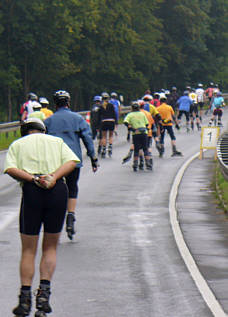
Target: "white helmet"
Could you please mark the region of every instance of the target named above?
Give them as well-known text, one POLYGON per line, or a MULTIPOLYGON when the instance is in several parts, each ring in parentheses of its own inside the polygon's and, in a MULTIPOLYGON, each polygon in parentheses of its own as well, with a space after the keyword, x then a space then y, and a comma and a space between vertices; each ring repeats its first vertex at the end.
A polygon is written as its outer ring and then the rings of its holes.
POLYGON ((153 99, 152 95, 148 94, 145 95, 141 98, 144 100, 152 100, 153 99))
POLYGON ((32 104, 33 109, 38 109, 42 107, 40 103, 36 101, 33 101, 32 104))
POLYGON ((163 99, 165 99, 166 101, 167 97, 165 94, 165 93, 160 93, 160 100, 163 99))

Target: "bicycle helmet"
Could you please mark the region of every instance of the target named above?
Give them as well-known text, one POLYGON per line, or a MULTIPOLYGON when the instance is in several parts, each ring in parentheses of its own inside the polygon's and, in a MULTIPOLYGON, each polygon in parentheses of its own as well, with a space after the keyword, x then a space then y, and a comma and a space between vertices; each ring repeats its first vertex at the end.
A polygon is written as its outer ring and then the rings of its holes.
POLYGON ((203 87, 203 84, 199 83, 198 86, 199 87, 203 87))
POLYGON ((131 104, 132 110, 134 111, 138 111, 140 109, 140 105, 139 105, 138 101, 133 101, 131 104))
POLYGON ((93 101, 102 101, 102 97, 97 95, 98 96, 94 96, 93 101))
POLYGON ((106 92, 102 92, 102 95, 101 93, 102 100, 105 99, 109 99, 110 97, 108 93, 106 92))
POLYGON ((49 105, 49 101, 46 99, 48 98, 42 97, 39 98, 39 103, 42 105, 49 105))
POLYGON ((35 109, 40 109, 42 107, 40 103, 36 101, 33 101, 32 104, 32 108, 35 109))
POLYGON ((171 90, 174 91, 178 90, 177 89, 174 85, 171 90))
POLYGON ((166 97, 165 93, 160 93, 160 100, 167 100, 167 95, 166 97))
POLYGON ((117 98, 118 96, 116 92, 113 92, 109 95, 111 95, 111 97, 117 98))
POLYGON ((33 101, 37 101, 38 100, 38 96, 34 93, 30 92, 29 94, 28 92, 27 99, 33 101))
POLYGON ((149 101, 153 99, 152 95, 148 94, 144 95, 142 99, 145 101, 149 101))
POLYGON ((53 96, 54 103, 58 106, 65 106, 69 104, 70 99, 70 95, 67 91, 63 90, 59 90, 55 92, 53 96))
POLYGON ((46 130, 44 123, 39 119, 37 118, 30 118, 25 121, 21 123, 20 132, 22 137, 28 135, 30 130, 38 130, 42 132, 45 132, 46 130))

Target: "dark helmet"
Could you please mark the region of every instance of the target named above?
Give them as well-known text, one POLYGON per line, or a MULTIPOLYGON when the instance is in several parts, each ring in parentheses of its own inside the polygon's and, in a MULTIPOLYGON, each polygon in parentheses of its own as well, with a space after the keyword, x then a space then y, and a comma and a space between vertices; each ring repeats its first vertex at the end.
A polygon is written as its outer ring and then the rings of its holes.
POLYGON ((131 104, 132 110, 134 111, 138 111, 140 108, 139 102, 137 101, 133 101, 131 104))
POLYGON ((102 92, 101 96, 102 98, 102 100, 107 99, 111 98, 110 97, 108 93, 106 92, 102 92))
POLYGON ((29 94, 28 92, 27 99, 33 101, 38 101, 38 96, 34 93, 30 92, 29 94))
POLYGON ((28 135, 28 132, 31 130, 38 130, 42 132, 45 132, 46 130, 44 123, 39 119, 37 118, 31 118, 21 123, 21 127, 20 129, 21 135, 22 137, 28 135))
POLYGON ((67 91, 61 90, 59 90, 55 92, 53 96, 54 103, 58 106, 65 106, 69 104, 70 99, 70 95, 67 91))

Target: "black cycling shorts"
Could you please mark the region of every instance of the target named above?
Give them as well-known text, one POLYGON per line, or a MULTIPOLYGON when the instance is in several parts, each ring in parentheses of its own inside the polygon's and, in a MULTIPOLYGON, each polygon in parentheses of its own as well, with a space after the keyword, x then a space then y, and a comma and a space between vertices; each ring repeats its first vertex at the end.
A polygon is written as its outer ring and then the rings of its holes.
POLYGON ((67 187, 63 179, 60 179, 52 189, 44 189, 39 187, 33 183, 25 182, 22 188, 22 195, 20 213, 20 233, 30 235, 39 235, 42 224, 44 228, 44 232, 49 233, 57 233, 61 232, 63 226, 66 210, 67 209, 68 191, 67 187))
POLYGON ((115 127, 115 121, 102 121, 101 124, 101 130, 104 131, 114 131, 115 127))
POLYGON ((78 182, 80 174, 80 168, 75 168, 72 172, 65 177, 67 186, 68 188, 68 197, 76 199, 78 197, 78 193, 79 189, 78 186, 78 182))

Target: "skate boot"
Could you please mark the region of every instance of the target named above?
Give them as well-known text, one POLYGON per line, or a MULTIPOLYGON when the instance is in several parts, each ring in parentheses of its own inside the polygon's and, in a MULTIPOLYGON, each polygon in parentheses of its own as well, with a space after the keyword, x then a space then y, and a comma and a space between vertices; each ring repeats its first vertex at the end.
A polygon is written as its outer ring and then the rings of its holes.
POLYGON ((127 156, 123 158, 122 163, 123 164, 127 162, 131 159, 133 152, 133 150, 130 150, 127 155, 127 156))
POLYGON ((143 156, 140 156, 139 159, 139 170, 144 170, 144 160, 143 156))
POLYGON ((104 158, 106 157, 106 148, 104 145, 102 148, 101 157, 104 158))
POLYGON ((164 148, 164 144, 159 145, 161 146, 161 148, 159 153, 159 157, 163 157, 165 149, 164 148))
POLYGON ((133 164, 132 168, 133 166, 133 171, 136 172, 137 172, 138 166, 138 160, 134 160, 133 164))
POLYGON ((202 130, 201 129, 200 123, 196 123, 198 131, 202 130))
POLYGON ((173 146, 173 152, 171 156, 173 157, 176 156, 182 156, 182 153, 176 149, 176 146, 173 146))
POLYGON ((194 129, 194 122, 191 122, 191 128, 193 132, 194 129))
POLYGON ((51 309, 49 302, 50 293, 51 295, 50 288, 48 287, 42 287, 37 290, 36 299, 36 306, 37 310, 35 314, 35 317, 44 317, 48 316, 45 314, 53 312, 52 311, 52 307, 51 309))
POLYGON ((112 155, 112 144, 109 144, 108 151, 108 156, 111 157, 112 155))
POLYGON ((98 148, 97 152, 99 156, 101 153, 101 145, 99 145, 98 148))
POLYGON ((210 120, 208 124, 209 127, 212 126, 213 120, 210 120))
POLYGON ((71 240, 73 239, 73 235, 75 234, 74 223, 76 221, 74 213, 70 212, 67 213, 66 224, 66 230, 68 238, 71 240))
POLYGON ((146 161, 146 169, 148 170, 152 170, 153 168, 153 162, 152 158, 148 159, 146 161))
POLYGON ((221 120, 218 120, 218 126, 221 127, 223 126, 221 120))
POLYGON ((161 146, 159 142, 157 140, 156 142, 156 148, 159 154, 160 154, 161 150, 161 146))
POLYGON ((21 291, 21 294, 19 296, 19 302, 18 306, 14 308, 12 312, 16 317, 20 317, 29 316, 31 309, 31 292, 29 291, 21 291))

